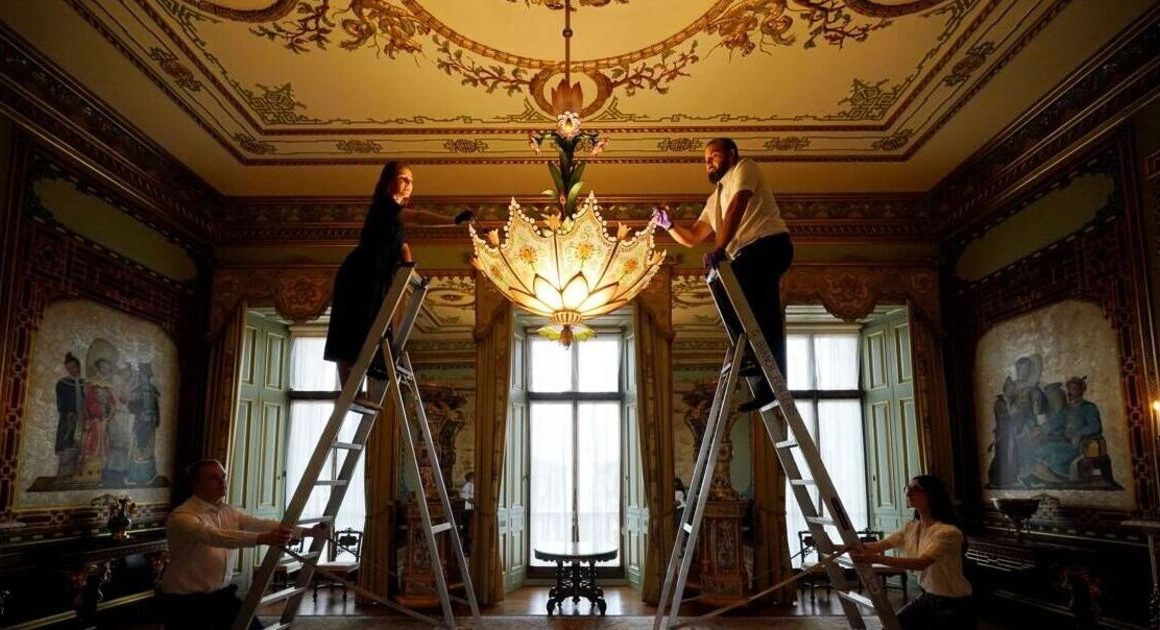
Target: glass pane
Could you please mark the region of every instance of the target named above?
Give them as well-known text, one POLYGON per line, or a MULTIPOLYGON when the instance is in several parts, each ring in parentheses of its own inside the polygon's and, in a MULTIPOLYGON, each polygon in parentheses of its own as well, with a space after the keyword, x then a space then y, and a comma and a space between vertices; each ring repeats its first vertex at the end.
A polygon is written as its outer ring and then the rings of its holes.
POLYGON ((596 551, 619 549, 620 533, 620 406, 616 401, 579 404, 577 456, 578 460, 577 490, 578 502, 579 539, 582 543, 594 545, 596 551))
MULTIPOLYGON (((290 410, 286 465, 287 481, 285 501, 288 505, 292 499, 307 465, 315 450, 322 432, 333 410, 333 403, 329 401, 292 401, 290 410)), ((336 530, 351 528, 362 531, 365 523, 365 497, 364 482, 365 458, 359 458, 346 495, 336 519, 336 530)), ((329 498, 330 487, 315 487, 302 513, 302 519, 321 515, 329 498)), ((333 479, 347 454, 357 452, 342 450, 336 462, 333 452, 323 468, 320 479, 333 479)), ((338 441, 351 442, 361 417, 356 414, 348 414, 339 434, 338 441)))
POLYGON ((620 362, 620 338, 611 336, 607 338, 599 338, 577 343, 579 366, 579 391, 586 392, 619 392, 620 362))
POLYGON ((794 334, 787 336, 787 383, 790 390, 808 390, 813 389, 813 371, 810 365, 810 348, 809 343, 810 339, 809 335, 794 334))
POLYGON ((820 454, 846 511, 856 529, 868 527, 865 461, 865 451, 863 437, 862 406, 859 400, 834 400, 818 402, 818 438, 820 454))
POLYGON ((531 358, 529 368, 531 378, 529 391, 538 392, 563 392, 572 390, 572 360, 570 348, 565 348, 557 342, 542 338, 531 338, 529 343, 531 358))
MULTIPOLYGON (((792 565, 800 568, 802 558, 800 554, 800 533, 808 529, 806 523, 793 491, 787 480, 785 493, 786 497, 786 526, 792 565)), ((798 400, 796 405, 804 423, 813 438, 817 438, 816 423, 816 409, 813 401, 802 401, 798 400)), ((805 462, 799 448, 792 451, 800 471, 806 471, 805 462)), ((812 487, 805 487, 815 506, 818 496, 816 488, 812 487)), ((805 559, 811 562, 818 562, 812 554, 805 559)))
POLYGON ((333 391, 337 389, 337 372, 335 364, 323 359, 323 354, 325 343, 325 338, 319 337, 295 337, 292 342, 290 388, 296 391, 333 391))
POLYGON ((817 389, 822 390, 830 389, 853 390, 859 389, 858 378, 858 348, 859 342, 857 334, 828 334, 814 336, 814 348, 815 372, 817 376, 817 389))
MULTIPOLYGON (((530 510, 529 535, 532 549, 547 544, 565 543, 571 541, 572 523, 573 468, 572 461, 573 445, 572 404, 567 402, 532 402, 530 406, 530 444, 531 466, 529 473, 530 491, 530 510)), ((533 566, 552 566, 535 558, 530 553, 533 566)))

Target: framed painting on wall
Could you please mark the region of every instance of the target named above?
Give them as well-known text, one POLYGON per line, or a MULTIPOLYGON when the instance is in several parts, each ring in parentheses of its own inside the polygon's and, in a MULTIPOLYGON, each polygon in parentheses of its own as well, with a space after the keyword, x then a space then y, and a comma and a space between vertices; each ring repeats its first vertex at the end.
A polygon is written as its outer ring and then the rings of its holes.
POLYGON ((18 463, 15 510, 85 507, 99 494, 129 495, 138 503, 165 503, 171 499, 176 433, 176 418, 180 377, 176 346, 159 325, 87 300, 63 300, 48 304, 32 341, 28 390, 25 399, 25 419, 18 463))
POLYGON ((1120 349, 1117 334, 1097 303, 1081 300, 1064 300, 998 323, 981 336, 975 351, 974 396, 981 482, 985 498, 1032 497, 1045 493, 1058 499, 1061 505, 1129 509, 1136 506, 1120 349))

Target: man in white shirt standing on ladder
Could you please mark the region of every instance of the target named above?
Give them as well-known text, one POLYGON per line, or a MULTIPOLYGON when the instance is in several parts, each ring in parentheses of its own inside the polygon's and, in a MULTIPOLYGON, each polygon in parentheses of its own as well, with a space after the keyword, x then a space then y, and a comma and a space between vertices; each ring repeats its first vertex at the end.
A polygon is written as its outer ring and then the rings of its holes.
MULTIPOLYGON (((706 173, 716 189, 709 196, 697 221, 688 227, 675 225, 666 206, 654 209, 656 224, 667 231, 680 244, 691 248, 714 234, 714 248, 703 257, 706 269, 714 269, 720 261, 730 258, 738 282, 783 375, 786 369, 786 351, 784 325, 784 311, 779 292, 781 278, 793 261, 793 246, 776 202, 756 163, 749 159, 740 158, 737 144, 731 138, 716 138, 707 143, 704 154, 706 173)), ((773 392, 763 379, 755 399, 738 407, 740 411, 754 411, 774 401, 773 392)), ((747 362, 741 369, 741 376, 755 376, 761 373, 756 364, 747 362)), ((741 333, 739 323, 726 321, 731 335, 741 333)))
MULTIPOLYGON (((166 629, 229 629, 242 604, 236 594, 237 586, 230 583, 236 559, 236 549, 259 545, 284 546, 294 537, 309 536, 320 537, 329 535, 329 526, 323 522, 310 529, 299 528, 295 530, 282 527, 280 521, 255 518, 223 502, 226 492, 226 471, 218 460, 202 460, 189 467, 187 477, 194 495, 170 513, 166 523, 169 560, 159 583, 158 603, 166 629)), ((262 627, 255 617, 250 627, 262 627)))

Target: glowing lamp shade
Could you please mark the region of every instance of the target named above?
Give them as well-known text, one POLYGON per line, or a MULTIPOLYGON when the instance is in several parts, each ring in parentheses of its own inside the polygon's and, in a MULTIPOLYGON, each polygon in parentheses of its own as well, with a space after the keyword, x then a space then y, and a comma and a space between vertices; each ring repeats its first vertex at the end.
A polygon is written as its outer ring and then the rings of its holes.
POLYGON ((473 265, 492 281, 508 299, 531 313, 549 318, 551 323, 539 330, 540 334, 569 346, 572 341, 593 337, 595 333, 582 323, 590 318, 612 312, 624 306, 649 284, 664 259, 665 253, 655 251, 653 234, 655 225, 651 219, 644 229, 629 237, 627 226, 619 224, 615 234, 610 234, 595 196, 590 193, 571 217, 562 219, 559 213, 549 214, 542 222, 528 217, 513 197, 509 209, 509 216, 501 238, 499 230, 489 230, 483 239, 471 225, 474 250, 473 265))

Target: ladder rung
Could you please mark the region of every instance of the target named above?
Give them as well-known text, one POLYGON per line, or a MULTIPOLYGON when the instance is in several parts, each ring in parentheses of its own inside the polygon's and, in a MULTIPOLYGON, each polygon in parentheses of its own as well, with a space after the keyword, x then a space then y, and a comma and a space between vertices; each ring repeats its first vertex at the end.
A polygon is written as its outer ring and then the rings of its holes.
POLYGON ((303 593, 309 589, 304 586, 302 587, 291 587, 276 591, 262 597, 260 601, 260 606, 288 599, 298 594, 303 593))
POLYGON ((382 411, 382 407, 369 401, 358 401, 351 403, 349 411, 365 415, 376 415, 382 411))
POLYGON ((852 591, 839 591, 836 593, 842 598, 868 608, 877 610, 872 600, 863 594, 852 591))
POLYGON ((432 527, 432 533, 435 534, 450 530, 452 526, 449 522, 443 522, 432 527))
POLYGON ((688 523, 684 523, 682 526, 685 532, 690 533, 692 532, 692 525, 688 523))
POLYGON ((315 524, 325 522, 330 522, 334 520, 334 516, 318 516, 316 517, 311 517, 299 519, 297 522, 298 525, 302 525, 315 524))
POLYGON ((345 442, 336 442, 332 445, 332 449, 360 450, 361 450, 365 447, 362 444, 345 442))
POLYGON ((780 449, 784 449, 797 448, 799 444, 796 440, 790 439, 779 441, 774 443, 775 448, 780 449))
POLYGON ((348 480, 338 479, 332 480, 320 480, 316 481, 315 485, 322 486, 343 486, 348 484, 348 480))
POLYGON ((835 521, 829 518, 821 517, 807 517, 804 519, 808 522, 825 526, 836 526, 837 524, 835 521))
POLYGON ((817 484, 816 480, 810 479, 792 479, 789 484, 796 486, 813 486, 817 484))
POLYGON ((292 627, 292 622, 281 622, 270 626, 263 626, 263 630, 281 630, 292 627))
POLYGON ((775 400, 759 408, 758 411, 759 413, 763 413, 774 410, 780 407, 780 402, 775 399, 775 400))
POLYGON ((414 374, 408 370, 400 366, 396 366, 397 373, 401 379, 414 380, 414 374))
MULTIPOLYGON (((294 557, 286 555, 279 560, 279 564, 286 565, 293 564, 301 561, 294 557)), ((310 551, 308 552, 300 553, 298 555, 311 560, 318 558, 322 553, 318 551, 310 551)))

